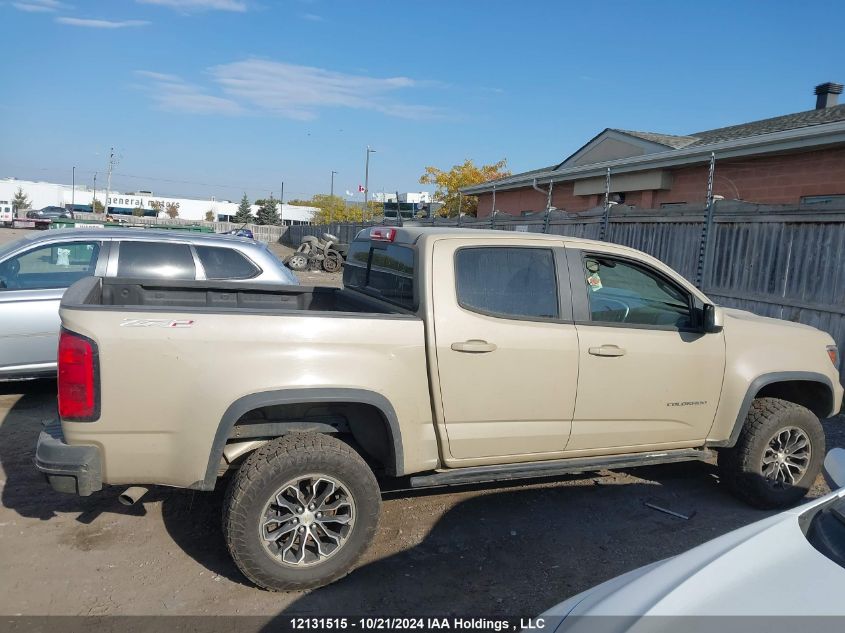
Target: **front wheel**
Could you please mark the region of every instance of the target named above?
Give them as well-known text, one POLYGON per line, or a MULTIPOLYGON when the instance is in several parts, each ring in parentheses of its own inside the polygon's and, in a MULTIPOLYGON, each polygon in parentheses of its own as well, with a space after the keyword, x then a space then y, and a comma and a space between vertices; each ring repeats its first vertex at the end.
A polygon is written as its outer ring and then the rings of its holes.
POLYGON ((224 533, 232 558, 245 576, 258 586, 275 591, 310 589, 327 584, 347 574, 372 540, 377 525, 380 506, 380 492, 374 475, 362 457, 340 440, 325 435, 296 433, 273 440, 253 453, 246 461, 233 479, 227 493, 223 516, 224 533))
POLYGON ((734 494, 751 505, 765 509, 789 506, 803 498, 813 484, 820 470, 825 451, 825 438, 823 429, 817 417, 805 407, 778 398, 757 398, 753 402, 735 447, 720 450, 718 463, 722 480, 734 494))

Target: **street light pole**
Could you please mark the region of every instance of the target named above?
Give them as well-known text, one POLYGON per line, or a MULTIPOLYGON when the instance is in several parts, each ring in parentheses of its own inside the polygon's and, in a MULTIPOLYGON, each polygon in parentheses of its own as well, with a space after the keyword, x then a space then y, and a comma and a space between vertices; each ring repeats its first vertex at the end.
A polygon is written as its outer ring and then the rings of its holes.
POLYGON ((334 176, 339 172, 332 170, 331 173, 331 185, 330 189, 329 212, 329 223, 331 224, 333 220, 333 204, 334 192, 333 194, 334 188, 334 176))
POLYGON ((283 213, 284 197, 284 181, 281 182, 280 203, 280 208, 279 219, 282 226, 284 225, 283 213))
POLYGON ((75 166, 73 166, 72 171, 72 198, 71 205, 72 207, 71 212, 72 214, 75 210, 75 166))
POLYGON ((364 193, 364 208, 362 212, 362 220, 366 222, 366 213, 368 209, 368 184, 369 166, 369 162, 370 154, 375 152, 376 150, 371 149, 368 144, 366 152, 365 178, 364 193))

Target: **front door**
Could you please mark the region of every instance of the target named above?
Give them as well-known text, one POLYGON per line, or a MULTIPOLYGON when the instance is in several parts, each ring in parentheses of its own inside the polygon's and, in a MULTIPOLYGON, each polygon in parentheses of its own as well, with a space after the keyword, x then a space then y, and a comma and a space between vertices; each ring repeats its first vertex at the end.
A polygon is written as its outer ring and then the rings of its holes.
POLYGON ((448 239, 435 242, 433 257, 433 301, 439 393, 448 444, 447 464, 506 461, 510 456, 525 455, 535 458, 564 451, 568 440, 575 403, 578 369, 578 342, 571 309, 564 249, 528 239, 515 239, 500 246, 473 246, 477 240, 448 239))
POLYGON ((59 304, 66 288, 79 279, 95 274, 101 243, 96 241, 75 242, 71 241, 38 246, 12 256, 0 263, 0 372, 0 376, 32 375, 55 370, 60 321, 59 316, 59 304))
POLYGON ((572 250, 569 259, 572 276, 572 286, 580 348, 580 371, 577 403, 568 451, 601 449, 650 450, 651 446, 690 444, 703 440, 712 424, 720 395, 725 363, 725 341, 722 333, 702 333, 693 295, 668 275, 644 262, 626 257, 572 250))

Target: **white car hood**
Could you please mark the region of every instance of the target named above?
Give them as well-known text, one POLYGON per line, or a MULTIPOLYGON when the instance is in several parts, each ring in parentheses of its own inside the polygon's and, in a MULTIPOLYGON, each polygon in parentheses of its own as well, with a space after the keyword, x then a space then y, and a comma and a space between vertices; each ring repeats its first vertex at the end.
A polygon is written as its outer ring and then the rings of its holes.
MULTIPOLYGON (((637 630, 632 625, 639 616, 763 615, 768 616, 845 615, 845 602, 840 598, 845 584, 845 570, 813 548, 799 527, 799 516, 810 509, 845 494, 845 490, 839 490, 798 508, 768 518, 726 534, 680 555, 627 573, 572 598, 552 608, 541 617, 580 619, 574 616, 628 616, 611 619, 619 625, 600 627, 604 630, 637 630)), ((590 631, 590 618, 584 618, 580 624, 590 631)), ((568 625, 560 630, 570 630, 568 625)))

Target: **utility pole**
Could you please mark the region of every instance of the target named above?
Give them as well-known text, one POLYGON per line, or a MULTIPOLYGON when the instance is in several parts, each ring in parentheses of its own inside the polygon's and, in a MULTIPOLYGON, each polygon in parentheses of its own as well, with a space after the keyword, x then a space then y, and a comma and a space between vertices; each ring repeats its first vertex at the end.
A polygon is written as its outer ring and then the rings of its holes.
POLYGON ((370 154, 375 152, 375 150, 371 149, 368 144, 366 152, 365 177, 364 194, 364 208, 362 211, 362 220, 366 222, 366 215, 368 208, 368 186, 369 164, 370 154))
POLYGON ((115 164, 114 148, 113 145, 110 149, 109 161, 108 166, 108 172, 107 185, 105 205, 105 211, 108 215, 108 210, 110 190, 111 179, 113 168, 115 164))
POLYGON ((329 223, 331 224, 333 220, 333 204, 334 192, 333 194, 334 188, 334 176, 339 172, 332 170, 331 173, 330 199, 329 204, 329 223))
POLYGON ((93 189, 92 212, 96 213, 96 191, 97 172, 94 172, 93 181, 93 189))
POLYGON ((75 210, 75 164, 72 169, 72 193, 71 210, 72 214, 75 210))
POLYGON ((279 216, 281 225, 284 225, 283 215, 284 195, 284 181, 281 182, 280 205, 280 211, 279 216))

